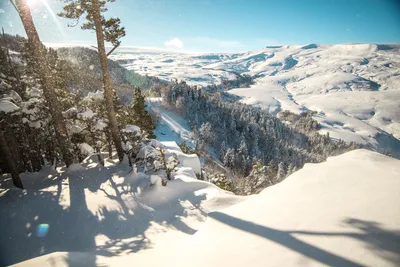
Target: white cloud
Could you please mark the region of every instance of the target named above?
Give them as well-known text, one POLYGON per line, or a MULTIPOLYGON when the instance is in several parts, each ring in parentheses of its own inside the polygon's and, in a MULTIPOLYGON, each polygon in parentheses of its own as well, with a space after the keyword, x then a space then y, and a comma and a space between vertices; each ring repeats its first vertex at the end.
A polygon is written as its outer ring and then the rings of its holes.
POLYGON ((0 8, 0 14, 2 13, 6 13, 5 12, 4 10, 0 8))
POLYGON ((165 46, 171 48, 176 48, 181 49, 185 46, 184 45, 181 39, 177 38, 174 38, 165 42, 164 43, 165 46))

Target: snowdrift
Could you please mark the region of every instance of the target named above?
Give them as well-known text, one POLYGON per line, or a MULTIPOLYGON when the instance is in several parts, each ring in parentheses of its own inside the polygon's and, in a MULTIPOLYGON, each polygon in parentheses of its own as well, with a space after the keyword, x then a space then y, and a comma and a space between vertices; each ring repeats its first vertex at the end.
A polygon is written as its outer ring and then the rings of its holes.
MULTIPOLYGON (((185 171, 181 172, 175 187, 158 187, 156 190, 169 190, 168 202, 164 202, 163 210, 173 198, 175 190, 179 191, 179 200, 183 197, 185 192, 190 196, 203 195, 201 187, 192 187, 191 183, 200 183, 209 194, 210 199, 184 208, 188 212, 198 209, 208 211, 207 223, 201 225, 196 233, 182 238, 175 234, 169 235, 165 234, 164 238, 158 239, 153 248, 140 249, 130 254, 117 255, 100 253, 95 251, 83 252, 76 249, 71 252, 60 252, 50 254, 18 264, 17 266, 128 266, 134 264, 138 266, 302 266, 398 266, 400 262, 399 246, 400 240, 400 161, 377 153, 365 150, 357 150, 335 157, 329 158, 327 162, 318 164, 306 164, 303 169, 295 173, 279 184, 268 188, 258 195, 250 197, 239 203, 235 197, 214 189, 210 192, 208 188, 213 185, 187 178, 185 171)), ((121 232, 128 231, 136 224, 127 224, 121 232)), ((21 242, 20 239, 7 239, 8 243, 21 242)), ((118 226, 110 224, 105 226, 113 228, 118 226)), ((1 236, 4 242, 4 226, 1 236)), ((159 195, 164 193, 155 191, 154 194, 159 195)), ((152 207, 159 206, 153 203, 152 207)))
POLYGON ((181 165, 185 167, 189 167, 193 169, 193 171, 197 174, 201 174, 201 166, 199 158, 196 154, 187 154, 183 153, 179 146, 178 146, 176 142, 170 141, 163 141, 165 142, 161 142, 165 147, 167 150, 176 154, 178 158, 181 165))
POLYGON ((278 185, 265 189, 260 195, 223 211, 210 213, 206 224, 186 246, 196 248, 195 253, 189 252, 188 258, 196 258, 194 266, 204 266, 208 264, 230 266, 322 266, 399 266, 400 262, 400 169, 400 161, 366 150, 356 150, 337 157, 329 158, 327 162, 319 164, 308 164, 301 170, 292 175, 278 185), (212 243, 214 250, 208 247, 212 243))

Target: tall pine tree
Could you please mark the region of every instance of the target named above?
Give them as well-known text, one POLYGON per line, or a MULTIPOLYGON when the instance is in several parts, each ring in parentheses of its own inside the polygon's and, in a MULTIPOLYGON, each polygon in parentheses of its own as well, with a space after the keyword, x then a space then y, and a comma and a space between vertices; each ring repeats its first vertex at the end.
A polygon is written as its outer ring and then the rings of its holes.
POLYGON ((102 15, 108 10, 106 7, 106 3, 116 1, 114 0, 65 0, 67 4, 63 7, 64 12, 58 14, 59 16, 75 20, 77 24, 81 16, 86 15, 86 21, 81 28, 85 30, 95 30, 97 38, 98 51, 102 73, 102 77, 104 90, 104 96, 111 135, 120 161, 122 161, 124 156, 124 152, 122 148, 120 132, 119 131, 113 101, 114 95, 113 90, 111 87, 111 79, 108 70, 108 66, 107 55, 105 49, 105 42, 109 42, 113 44, 115 49, 120 43, 119 39, 125 36, 125 28, 120 26, 120 18, 111 18, 107 19, 102 15))
POLYGON ((18 13, 20 17, 28 38, 29 45, 32 50, 32 56, 36 64, 35 65, 42 84, 43 93, 50 111, 54 124, 56 132, 56 136, 60 147, 63 159, 68 167, 73 161, 72 155, 69 149, 69 143, 66 126, 62 114, 55 90, 56 86, 56 82, 53 77, 51 68, 46 55, 46 50, 40 39, 33 21, 30 9, 26 0, 10 0, 10 1, 18 13))
POLYGON ((134 93, 134 97, 133 102, 131 107, 132 117, 132 123, 140 127, 142 131, 146 133, 148 138, 155 138, 154 131, 155 127, 151 117, 147 111, 146 108, 145 99, 141 93, 141 92, 140 88, 136 87, 135 86, 134 93))

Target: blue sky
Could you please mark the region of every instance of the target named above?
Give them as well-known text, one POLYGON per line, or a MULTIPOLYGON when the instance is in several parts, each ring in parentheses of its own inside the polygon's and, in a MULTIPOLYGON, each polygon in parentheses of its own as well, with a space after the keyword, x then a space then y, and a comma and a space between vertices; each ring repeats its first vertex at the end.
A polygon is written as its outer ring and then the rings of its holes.
MULTIPOLYGON (((259 49, 268 45, 317 43, 324 44, 357 42, 362 43, 400 43, 400 1, 396 0, 119 0, 109 4, 109 11, 106 16, 119 16, 128 35, 122 39, 122 46, 152 47, 191 51, 230 52, 259 49)), ((83 31, 78 27, 73 28, 67 27, 68 20, 58 18, 53 14, 60 11, 62 0, 29 0, 32 2, 33 16, 42 41, 50 43, 95 44, 95 35, 89 31, 83 31)), ((25 35, 18 16, 7 0, 0 0, 0 24, 8 33, 25 35)))

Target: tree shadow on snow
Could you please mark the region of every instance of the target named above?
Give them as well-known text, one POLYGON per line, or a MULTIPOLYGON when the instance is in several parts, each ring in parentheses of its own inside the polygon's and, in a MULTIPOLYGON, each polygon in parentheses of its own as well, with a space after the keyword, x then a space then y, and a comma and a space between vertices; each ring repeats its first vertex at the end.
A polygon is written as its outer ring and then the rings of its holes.
MULTIPOLYGON (((128 206, 126 199, 138 197, 131 191, 124 191, 121 184, 114 182, 112 175, 119 172, 123 176, 129 172, 119 165, 106 168, 99 166, 89 169, 84 172, 68 173, 55 177, 51 181, 55 186, 53 191, 47 189, 37 188, 23 190, 12 188, 0 196, 0 267, 13 264, 54 252, 69 252, 64 260, 68 266, 98 266, 95 255, 110 256, 133 253, 143 249, 151 248, 151 241, 146 236, 145 232, 154 222, 163 226, 162 231, 170 229, 177 229, 188 234, 193 234, 197 231, 186 224, 179 218, 186 215, 187 209, 181 205, 181 201, 190 201, 194 207, 198 207, 201 201, 205 199, 205 195, 195 196, 181 196, 175 201, 150 208, 142 205, 128 206), (101 186, 107 182, 111 183, 115 193, 105 195, 119 204, 119 208, 110 210, 106 207, 99 207, 94 215, 89 209, 86 200, 85 189, 98 194, 102 194, 101 186), (42 224, 47 224, 50 228, 45 236, 40 237, 37 232, 37 227, 42 224), (62 186, 69 188, 70 205, 62 206, 63 194, 68 190, 62 186), (100 235, 106 236, 108 240, 101 245, 96 245, 95 237, 100 235), (174 216, 165 211, 172 206, 174 210, 174 216)), ((203 184, 198 183, 197 187, 201 188, 203 184)), ((180 186, 178 180, 176 186, 180 186)))
POLYGON ((342 236, 356 239, 365 243, 367 248, 374 252, 379 256, 397 265, 400 261, 400 232, 386 230, 380 227, 379 223, 353 219, 346 219, 345 223, 361 231, 358 232, 332 232, 290 231, 283 231, 260 225, 240 219, 231 216, 220 212, 213 212, 208 215, 214 219, 233 227, 265 238, 276 243, 284 246, 296 252, 321 263, 330 266, 351 266, 358 267, 363 265, 307 243, 296 238, 293 234, 332 236, 342 236))
MULTIPOLYGON (((170 229, 176 229, 186 234, 193 235, 196 231, 180 219, 187 215, 187 209, 181 203, 185 201, 189 201, 193 207, 197 208, 202 215, 205 213, 199 208, 200 202, 206 199, 205 195, 194 196, 190 193, 177 196, 161 203, 152 203, 151 207, 139 204, 134 206, 129 206, 129 202, 140 203, 140 197, 135 194, 135 190, 125 183, 116 183, 111 177, 109 181, 114 191, 113 194, 103 191, 109 198, 118 202, 121 210, 108 210, 105 206, 99 210, 99 216, 103 218, 101 222, 102 233, 111 239, 97 249, 98 254, 105 256, 112 256, 124 254, 134 253, 142 249, 147 249, 152 247, 151 240, 147 238, 145 233, 152 223, 164 226, 160 231, 164 232, 170 229), (127 241, 123 239, 133 239, 127 241)), ((186 184, 180 180, 169 181, 168 186, 161 189, 179 192, 178 188, 186 184)), ((207 187, 204 183, 193 182, 198 190, 207 187)), ((143 195, 146 195, 147 191, 156 190, 156 187, 147 187, 143 195)), ((160 198, 164 197, 160 194, 160 198)))

